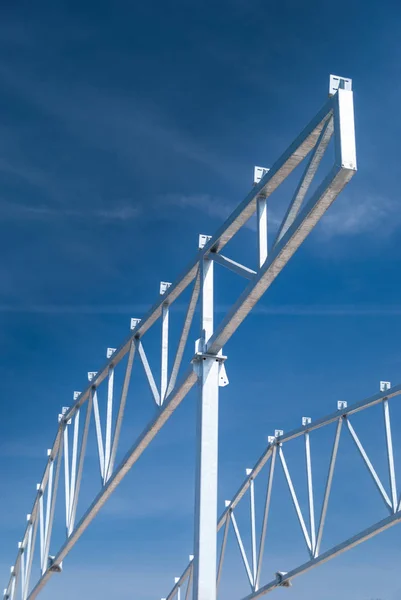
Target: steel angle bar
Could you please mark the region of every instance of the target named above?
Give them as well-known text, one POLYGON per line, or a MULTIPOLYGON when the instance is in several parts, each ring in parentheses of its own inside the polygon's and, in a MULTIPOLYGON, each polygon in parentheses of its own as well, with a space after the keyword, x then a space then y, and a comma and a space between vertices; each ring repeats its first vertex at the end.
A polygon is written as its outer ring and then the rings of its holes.
POLYGON ((391 491, 393 512, 396 513, 398 505, 397 492, 395 469, 393 448, 390 417, 388 398, 383 399, 383 410, 385 427, 386 437, 387 454, 389 475, 389 479, 391 491))
POLYGON ((338 420, 329 466, 321 512, 318 531, 316 544, 313 550, 314 557, 318 556, 322 539, 325 522, 331 490, 337 456, 343 420, 342 415, 338 420))
POLYGON ((63 446, 60 444, 58 453, 57 462, 54 478, 54 481, 51 499, 49 512, 46 521, 45 541, 44 548, 44 562, 42 566, 42 572, 46 564, 49 554, 51 538, 52 531, 55 511, 55 505, 56 505, 59 477, 63 453, 63 446))
POLYGON ((268 252, 268 220, 267 201, 263 194, 258 196, 257 201, 256 211, 257 215, 257 231, 258 253, 258 262, 260 268, 263 265, 267 258, 268 252))
POLYGON ((160 404, 163 404, 166 395, 168 382, 168 349, 169 327, 169 308, 168 304, 164 304, 162 308, 162 318, 161 316, 162 324, 161 351, 161 374, 160 397, 160 404))
POLYGON ((136 341, 137 346, 137 350, 146 374, 150 389, 154 398, 156 405, 161 406, 161 398, 158 390, 146 355, 141 340, 136 341))
POLYGON ((258 590, 261 573, 265 544, 267 527, 269 514, 271 497, 273 482, 277 449, 277 445, 273 444, 272 450, 270 466, 266 494, 263 518, 260 538, 258 558, 256 575, 255 582, 255 590, 258 590))
POLYGON ((254 584, 253 577, 250 568, 246 553, 244 547, 242 540, 236 520, 233 511, 231 511, 230 516, 238 545, 242 559, 247 575, 251 588, 253 590, 254 584))
POLYGON ((195 312, 200 290, 200 279, 199 270, 198 270, 187 311, 176 354, 174 361, 169 383, 167 391, 167 395, 171 393, 176 383, 177 377, 180 369, 185 348, 195 312))
POLYGON ((277 588, 289 583, 293 579, 317 566, 326 562, 368 540, 376 535, 397 524, 401 519, 401 513, 398 512, 369 527, 343 542, 333 547, 319 556, 297 567, 282 575, 280 580, 276 579, 265 585, 256 591, 243 598, 242 600, 253 600, 262 596, 272 591, 277 588))
POLYGON ((93 387, 93 407, 95 423, 96 434, 98 451, 100 472, 102 484, 104 480, 104 471, 105 467, 104 462, 104 448, 100 417, 99 406, 98 402, 97 389, 93 387))
POLYGON ((252 279, 256 275, 256 271, 249 268, 220 254, 221 253, 211 252, 208 256, 213 259, 213 261, 225 267, 233 272, 242 276, 248 279, 252 279))
POLYGON ((129 387, 136 347, 136 346, 133 340, 131 344, 126 367, 123 385, 121 393, 119 407, 113 436, 113 440, 110 461, 107 476, 107 480, 109 479, 113 471, 121 430, 129 387))
POLYGON ((103 485, 106 482, 108 474, 111 456, 112 432, 113 399, 114 383, 114 366, 111 366, 109 370, 107 392, 106 426, 105 444, 104 455, 104 462, 103 485))
POLYGON ((347 417, 346 421, 348 429, 355 444, 370 474, 388 510, 392 511, 392 505, 390 500, 377 474, 366 452, 355 431, 348 418, 347 417))
POLYGON ((71 465, 71 470, 70 497, 70 504, 69 502, 70 509, 67 526, 68 530, 69 531, 73 506, 73 500, 75 492, 76 483, 77 465, 78 452, 79 440, 79 432, 80 410, 78 410, 75 415, 74 421, 73 440, 72 460, 71 465))
MULTIPOLYGON (((106 484, 99 493, 80 520, 75 528, 59 550, 54 559, 54 564, 58 565, 62 562, 104 504, 135 463, 152 440, 171 416, 187 394, 197 381, 196 375, 191 366, 181 381, 172 394, 167 398, 165 403, 162 408, 147 426, 118 466, 106 484)), ((49 569, 47 569, 29 595, 28 600, 33 600, 51 577, 54 572, 49 569)))
POLYGON ((89 400, 87 405, 85 419, 80 448, 79 452, 77 476, 71 503, 71 513, 68 534, 69 536, 74 528, 77 508, 79 495, 83 472, 84 463, 91 416, 93 403, 93 393, 90 393, 89 400))
POLYGON ((254 479, 251 479, 249 491, 250 493, 250 511, 251 533, 252 559, 252 577, 253 583, 255 586, 257 565, 256 552, 256 525, 255 504, 255 500, 254 479))
POLYGON ((287 465, 285 459, 283 451, 281 446, 279 446, 279 456, 283 469, 287 483, 293 503, 304 538, 308 549, 311 554, 312 552, 312 547, 308 532, 305 524, 300 506, 297 497, 287 465))
POLYGON ((315 519, 314 504, 313 484, 312 473, 311 455, 310 446, 310 437, 308 431, 305 434, 305 447, 306 469, 307 482, 308 494, 309 514, 310 532, 310 536, 312 549, 313 553, 316 545, 315 519))
POLYGON ((277 244, 290 227, 297 215, 308 190, 311 184, 322 159, 333 134, 334 128, 333 118, 331 117, 326 122, 321 132, 316 145, 312 152, 303 174, 294 194, 278 232, 274 242, 273 247, 277 244))
POLYGON ((38 516, 32 524, 30 541, 29 546, 29 550, 27 554, 27 559, 25 581, 25 592, 22 600, 26 600, 28 595, 31 573, 34 553, 37 533, 38 523, 38 516))
POLYGON ((68 425, 66 422, 64 425, 63 439, 64 441, 64 459, 65 491, 65 511, 66 529, 68 530, 69 519, 70 515, 70 481, 69 460, 70 462, 69 453, 69 432, 68 425))

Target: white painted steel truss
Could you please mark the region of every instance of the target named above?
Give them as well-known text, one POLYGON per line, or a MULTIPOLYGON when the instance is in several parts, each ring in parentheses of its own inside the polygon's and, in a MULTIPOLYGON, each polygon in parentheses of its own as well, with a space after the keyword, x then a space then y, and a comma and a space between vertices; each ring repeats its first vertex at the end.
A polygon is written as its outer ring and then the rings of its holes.
MULTIPOLYGON (((200 235, 199 252, 182 276, 173 284, 161 282, 161 297, 142 320, 132 318, 130 335, 120 347, 107 349, 107 363, 98 371, 88 373, 89 382, 85 390, 74 394, 74 405, 63 408, 59 418, 59 426, 37 492, 4 596, 8 600, 14 600, 19 589, 23 600, 33 600, 54 574, 61 571, 63 561, 100 509, 194 385, 199 384, 199 408, 193 581, 194 597, 198 600, 213 600, 216 596, 216 562, 218 387, 228 383, 224 367, 223 347, 271 284, 356 171, 353 93, 340 77, 337 91, 271 168, 259 170, 252 190, 213 237, 200 235), (115 465, 135 355, 142 364, 157 410, 156 415, 145 428, 119 464, 115 465), (213 296, 214 262, 250 281, 218 326, 214 327, 214 300, 213 296), (268 245, 267 199, 305 158, 307 163, 274 241, 268 245), (89 428, 94 421, 101 485, 99 492, 77 522, 77 511, 84 468, 89 428), (221 254, 226 245, 255 213, 257 218, 257 269, 250 269, 221 254), (169 347, 169 313, 173 304, 191 284, 192 292, 171 371, 168 367, 169 347), (146 333, 159 320, 161 324, 160 383, 156 381, 142 341, 146 333), (334 137, 335 159, 330 171, 307 199, 307 193, 332 136, 334 137), (183 358, 194 316, 200 315, 200 335, 191 364, 182 372, 183 358), (58 547, 52 548, 52 534, 57 503, 64 503, 65 539, 58 547), (40 556, 40 576, 31 584, 32 567, 35 550, 40 556), (115 370, 124 367, 122 387, 116 402, 115 370), (105 420, 103 424, 100 397, 106 398, 105 420), (60 478, 64 479, 64 497, 57 494, 60 478)), ((252 569, 247 565, 251 582, 257 579, 254 560, 252 569)), ((235 530, 235 521, 231 506, 227 512, 235 530)))
MULTIPOLYGON (((216 584, 218 590, 223 570, 229 531, 232 527, 250 591, 242 600, 252 600, 268 593, 279 587, 290 587, 293 579, 366 541, 401 521, 401 497, 397 488, 389 405, 389 400, 394 398, 398 401, 401 394, 401 385, 391 388, 389 382, 380 382, 380 393, 350 406, 344 401, 337 402, 337 411, 315 421, 303 416, 301 427, 285 434, 282 430, 276 430, 273 436, 269 436, 267 448, 259 458, 252 469, 246 469, 246 477, 231 501, 225 501, 225 508, 217 522, 217 532, 223 531, 218 554, 218 564, 216 584), (321 551, 324 540, 324 531, 327 518, 335 471, 337 467, 340 442, 347 434, 344 430, 348 432, 353 444, 369 474, 388 515, 340 543, 321 551), (305 546, 306 561, 286 572, 278 570, 279 565, 271 564, 271 572, 276 574, 273 579, 262 585, 261 581, 266 549, 274 546, 276 540, 267 537, 272 495, 274 491, 275 474, 278 468, 282 468, 305 546), (387 458, 388 470, 388 485, 383 484, 352 423, 354 415, 381 404, 383 411, 384 436, 382 449, 387 458), (331 454, 327 464, 324 491, 318 494, 312 478, 311 435, 315 430, 334 426, 331 454), (303 437, 305 458, 305 480, 307 491, 308 515, 303 512, 284 453, 288 443, 303 437), (251 551, 247 552, 235 515, 241 501, 249 505, 248 537, 251 551), (255 502, 255 482, 259 476, 264 492, 264 500, 258 529, 257 524, 255 502), (316 511, 315 499, 317 495, 322 497, 320 510, 316 511)), ((174 585, 164 600, 179 600, 183 592, 188 600, 192 597, 191 583, 193 571, 193 556, 181 576, 176 578, 174 585)), ((375 448, 377 453, 380 438, 376 437, 375 448)))

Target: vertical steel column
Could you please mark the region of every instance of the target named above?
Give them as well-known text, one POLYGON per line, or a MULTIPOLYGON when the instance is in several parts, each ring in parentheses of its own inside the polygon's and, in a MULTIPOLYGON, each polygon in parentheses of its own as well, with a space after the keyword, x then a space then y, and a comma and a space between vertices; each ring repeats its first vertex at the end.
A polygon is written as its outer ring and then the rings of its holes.
POLYGON ((257 221, 258 243, 258 251, 259 267, 262 267, 266 260, 268 255, 268 233, 267 229, 268 225, 267 220, 267 200, 263 195, 259 195, 257 199, 257 221))
POLYGON ((198 364, 198 374, 199 392, 197 426, 197 459, 195 505, 194 573, 193 578, 193 600, 216 600, 217 552, 217 534, 216 530, 217 514, 217 480, 218 458, 218 407, 219 385, 219 359, 215 356, 207 354, 207 342, 213 332, 213 261, 204 257, 201 266, 201 330, 200 350, 198 364))

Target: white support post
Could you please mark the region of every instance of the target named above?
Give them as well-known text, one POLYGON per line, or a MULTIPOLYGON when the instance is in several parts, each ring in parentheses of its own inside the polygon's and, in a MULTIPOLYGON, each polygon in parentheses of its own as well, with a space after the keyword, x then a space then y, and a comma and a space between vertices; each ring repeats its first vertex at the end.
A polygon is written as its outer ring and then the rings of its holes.
POLYGON ((69 437, 68 426, 67 421, 64 425, 63 437, 64 449, 64 470, 65 492, 65 509, 66 529, 68 535, 69 520, 70 514, 70 482, 69 459, 69 437))
POLYGON ((163 304, 162 309, 161 323, 162 325, 161 352, 161 376, 160 399, 160 405, 162 405, 165 399, 167 390, 168 378, 168 341, 169 319, 169 308, 168 304, 163 304))
POLYGON ((257 224, 258 246, 258 251, 259 267, 262 267, 266 260, 268 255, 268 236, 267 205, 267 200, 265 196, 261 195, 257 197, 257 224))
MULTIPOLYGON (((256 578, 257 563, 256 554, 256 526, 255 503, 255 499, 254 480, 252 476, 249 483, 250 509, 251 537, 252 555, 252 575, 253 583, 255 586, 256 578)), ((246 473, 248 476, 252 474, 252 469, 247 469, 246 473)))
POLYGON ((107 482, 113 472, 122 424, 126 403, 128 393, 136 347, 136 346, 133 340, 131 343, 124 379, 123 385, 121 393, 119 407, 115 427, 109 466, 107 476, 107 482))
POLYGON ((390 485, 393 509, 393 513, 397 512, 398 505, 397 492, 394 459, 392 438, 390 417, 388 400, 384 398, 383 403, 384 418, 386 435, 387 453, 390 485))
POLYGON ((57 494, 59 478, 61 464, 62 460, 63 450, 63 446, 60 442, 58 452, 56 470, 54 478, 53 492, 52 493, 49 513, 48 514, 48 519, 46 525, 45 541, 44 550, 44 561, 42 567, 42 574, 47 570, 47 564, 49 553, 53 524, 57 494))
POLYGON ((328 506, 332 484, 338 449, 342 427, 343 418, 339 417, 337 424, 333 446, 330 461, 326 483, 320 518, 318 531, 316 545, 314 549, 314 558, 318 557, 323 534, 324 527, 328 506))
POLYGON ((114 375, 114 366, 110 366, 109 370, 108 381, 108 392, 107 403, 106 424, 105 449, 103 484, 107 483, 107 478, 109 469, 111 454, 111 447, 112 425, 113 401, 114 375))
POLYGON ((44 517, 43 494, 43 490, 41 484, 38 484, 37 488, 40 494, 39 499, 39 517, 40 539, 40 565, 44 564, 43 563, 44 549, 44 517))
POLYGON ((218 409, 219 387, 219 359, 215 356, 205 354, 208 341, 213 332, 214 301, 213 294, 213 261, 207 258, 203 258, 201 266, 201 338, 202 352, 197 358, 195 367, 198 375, 199 389, 197 428, 197 458, 195 504, 194 567, 193 586, 193 600, 216 600, 216 581, 217 535, 216 531, 217 513, 217 480, 218 458, 218 409))
POLYGON ((259 548, 256 579, 255 582, 255 591, 258 590, 259 586, 265 543, 267 526, 270 506, 272 488, 277 450, 277 445, 273 444, 272 450, 269 474, 266 495, 263 519, 259 548))
POLYGON ((76 513, 82 477, 87 441, 92 410, 93 402, 93 389, 89 396, 86 412, 84 426, 79 453, 77 474, 76 478, 76 482, 71 500, 71 514, 68 533, 69 537, 74 529, 75 523, 76 513))
POLYGON ((104 452, 103 439, 101 425, 97 391, 96 387, 93 390, 93 404, 95 423, 98 451, 100 472, 102 483, 104 482, 104 474, 105 470, 104 459, 104 452))
MULTIPOLYGON (((314 510, 313 480, 312 475, 311 455, 310 448, 310 438, 308 430, 305 434, 305 447, 306 469, 307 480, 308 496, 309 511, 310 531, 310 535, 313 553, 316 545, 315 515, 314 510)), ((311 423, 311 419, 307 417, 303 419, 304 424, 306 425, 311 423)))
POLYGON ((48 534, 50 521, 50 512, 52 503, 53 489, 54 462, 54 460, 51 456, 51 452, 52 451, 48 450, 48 454, 50 463, 49 470, 49 475, 47 485, 47 492, 46 513, 44 535, 43 560, 41 564, 42 573, 44 573, 46 569, 47 564, 46 547, 46 542, 48 534))
POLYGON ((68 523, 68 531, 70 530, 70 526, 73 506, 73 502, 75 491, 76 482, 77 464, 78 449, 79 435, 79 425, 80 409, 76 413, 74 420, 73 443, 72 457, 71 470, 70 498, 69 506, 70 508, 68 523))

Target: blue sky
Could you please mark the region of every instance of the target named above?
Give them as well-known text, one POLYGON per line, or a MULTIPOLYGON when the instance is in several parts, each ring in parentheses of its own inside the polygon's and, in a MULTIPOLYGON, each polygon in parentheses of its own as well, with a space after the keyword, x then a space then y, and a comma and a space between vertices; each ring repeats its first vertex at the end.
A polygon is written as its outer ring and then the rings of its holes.
MULTIPOLYGON (((61 406, 71 404, 72 392, 85 386, 86 372, 101 367, 108 346, 116 347, 128 333, 130 316, 141 317, 157 298, 160 280, 174 281, 196 251, 198 233, 212 234, 249 190, 254 164, 270 166, 327 99, 329 72, 354 78, 358 167, 357 175, 225 349, 230 385, 221 392, 220 509, 261 452, 274 429, 296 427, 305 413, 317 417, 333 410, 339 398, 352 402, 377 392, 380 379, 399 383, 401 322, 401 209, 399 200, 401 12, 398 2, 272 2, 234 0, 209 2, 44 2, 3 3, 0 12, 0 235, 3 251, 0 265, 1 413, 0 472, 2 481, 0 527, 0 574, 5 584, 56 426, 61 406)), ((192 551, 192 518, 195 421, 194 398, 191 394, 65 562, 65 572, 42 596, 66 598, 79 587, 79 598, 110 598, 110 589, 123 600, 137 597, 156 599, 166 594, 192 551)), ((300 598, 400 599, 401 587, 393 573, 399 564, 398 528, 293 583, 292 596, 300 598)), ((334 540, 338 522, 349 526, 348 533, 383 517, 381 506, 367 500, 370 482, 358 466, 350 447, 342 455, 345 470, 334 497, 336 519, 330 525, 334 540)), ((297 564, 299 533, 289 504, 277 509, 275 522, 276 557, 267 573, 297 564)), ((155 410, 138 368, 138 381, 122 440, 127 446, 155 410)), ((384 446, 375 447, 380 413, 362 422, 362 438, 382 468, 384 446)), ((221 274, 217 311, 219 319, 237 291, 236 279, 221 274)), ((232 250, 252 264, 254 233, 251 226, 241 234, 241 246, 232 250)), ((272 228, 292 190, 285 188, 269 205, 272 228)), ((97 474, 94 438, 88 458, 88 499, 97 474)), ((242 589, 245 580, 232 556, 231 589, 242 589)), ((401 428, 394 422, 394 438, 399 457, 401 428)), ((316 471, 328 460, 323 450, 316 471)))

